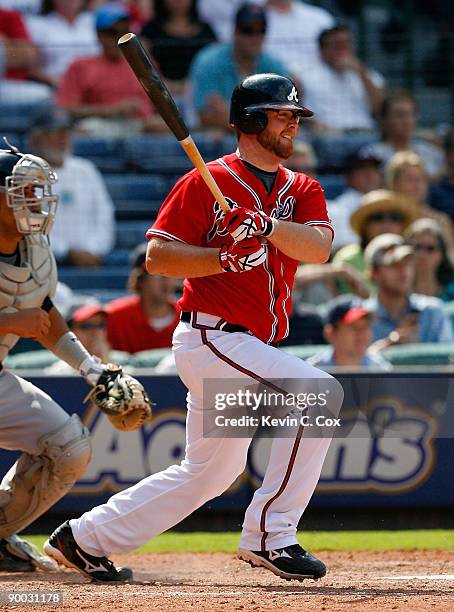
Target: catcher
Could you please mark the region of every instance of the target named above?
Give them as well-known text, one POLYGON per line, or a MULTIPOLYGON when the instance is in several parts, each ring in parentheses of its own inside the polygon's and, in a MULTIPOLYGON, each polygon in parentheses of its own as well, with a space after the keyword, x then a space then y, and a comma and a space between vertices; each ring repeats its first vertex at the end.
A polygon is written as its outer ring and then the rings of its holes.
MULTIPOLYGON (((21 153, 7 142, 9 149, 0 151, 0 447, 10 450, 19 450, 23 453, 4 477, 0 485, 0 571, 34 571, 37 567, 46 570, 55 568, 54 562, 16 535, 68 492, 87 467, 91 456, 89 433, 76 414, 70 416, 45 393, 29 382, 4 369, 2 363, 20 337, 34 338, 78 371, 93 388, 89 395, 100 409, 106 412, 113 425, 123 430, 138 427, 151 415, 150 402, 141 384, 133 378, 124 374, 118 366, 106 365, 90 354, 68 327, 52 301, 57 282, 55 261, 49 247, 48 235, 54 220, 58 199, 52 192, 52 186, 58 178, 46 161, 39 157, 21 153)), ((106 557, 103 562, 105 579, 112 581, 130 574, 128 568, 110 569, 112 565, 106 557)))

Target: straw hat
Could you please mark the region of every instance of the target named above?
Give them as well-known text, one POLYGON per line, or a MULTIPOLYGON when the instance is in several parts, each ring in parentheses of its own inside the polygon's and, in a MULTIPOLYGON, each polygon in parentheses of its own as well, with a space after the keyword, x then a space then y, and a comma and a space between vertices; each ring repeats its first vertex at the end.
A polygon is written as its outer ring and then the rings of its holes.
POLYGON ((350 217, 350 223, 354 231, 361 236, 363 232, 364 226, 369 217, 377 213, 388 212, 399 212, 402 216, 403 229, 407 227, 420 216, 415 203, 412 199, 392 191, 384 189, 377 189, 368 193, 363 197, 361 205, 350 217))

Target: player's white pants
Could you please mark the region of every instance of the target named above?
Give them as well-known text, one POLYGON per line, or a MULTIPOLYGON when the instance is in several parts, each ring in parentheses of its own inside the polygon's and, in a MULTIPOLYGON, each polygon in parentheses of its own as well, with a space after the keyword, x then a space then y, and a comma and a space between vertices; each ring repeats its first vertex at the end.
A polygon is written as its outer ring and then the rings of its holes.
MULTIPOLYGON (((175 360, 180 377, 189 389, 186 442, 186 456, 182 463, 145 478, 135 485, 111 497, 108 502, 93 509, 70 523, 77 543, 89 553, 98 556, 132 550, 175 525, 207 501, 223 493, 244 470, 251 438, 203 438, 203 410, 209 408, 202 405, 203 380, 210 378, 250 378, 242 371, 247 370, 264 379, 301 379, 301 392, 307 389, 307 379, 330 379, 331 397, 330 413, 336 414, 340 408, 343 394, 341 386, 328 375, 303 361, 263 342, 248 334, 201 330, 181 322, 174 333, 175 360)), ((249 550, 275 549, 296 543, 297 524, 313 493, 330 443, 330 438, 312 438, 303 436, 273 439, 269 463, 262 486, 256 492, 245 516, 240 546, 249 550)), ((212 327, 217 318, 199 314, 198 321, 212 327)))

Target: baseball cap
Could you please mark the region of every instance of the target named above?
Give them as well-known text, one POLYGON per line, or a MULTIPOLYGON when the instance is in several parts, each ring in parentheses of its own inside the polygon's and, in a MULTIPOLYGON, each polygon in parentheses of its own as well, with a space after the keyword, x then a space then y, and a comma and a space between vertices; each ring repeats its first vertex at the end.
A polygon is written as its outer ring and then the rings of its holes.
POLYGON ((32 129, 52 130, 54 129, 71 128, 73 124, 72 119, 64 109, 54 106, 50 107, 46 106, 37 110, 31 118, 30 125, 32 129))
POLYGON ((371 312, 363 306, 361 300, 355 296, 340 296, 328 303, 325 319, 325 323, 334 326, 340 323, 351 324, 359 320, 364 317, 372 316, 371 312))
POLYGON ((107 314, 106 311, 101 304, 87 304, 87 305, 76 307, 73 312, 68 315, 71 321, 78 323, 82 323, 88 320, 92 317, 100 313, 107 314))
POLYGON ((264 30, 267 24, 266 11, 260 6, 253 3, 246 3, 241 5, 235 16, 235 28, 241 31, 249 29, 251 25, 257 24, 261 25, 264 30))
POLYGON ((131 19, 128 10, 122 4, 116 3, 109 3, 101 6, 95 13, 95 22, 96 30, 106 30, 112 27, 117 22, 122 20, 131 19))
POLYGON ((414 253, 413 248, 409 245, 405 244, 403 239, 400 235, 389 233, 376 236, 368 245, 365 250, 364 255, 366 263, 370 266, 375 266, 382 265, 387 266, 392 265, 401 261, 414 253))

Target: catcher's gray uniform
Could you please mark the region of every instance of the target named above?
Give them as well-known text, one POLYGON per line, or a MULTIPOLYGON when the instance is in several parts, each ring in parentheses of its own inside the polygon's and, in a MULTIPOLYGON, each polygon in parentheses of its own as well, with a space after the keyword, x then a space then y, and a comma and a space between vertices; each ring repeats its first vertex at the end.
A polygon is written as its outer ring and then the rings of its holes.
MULTIPOLYGON (((20 557, 26 544, 13 535, 30 524, 66 493, 85 470, 92 455, 88 432, 76 414, 70 416, 45 393, 29 382, 5 370, 2 363, 19 338, 12 333, 5 333, 5 324, 0 330, 0 447, 10 450, 19 450, 23 453, 4 477, 0 485, 0 570, 7 568, 8 554, 14 552, 20 557)), ((0 255, 0 316, 32 308, 42 308, 48 311, 54 306, 50 299, 55 291, 57 279, 55 262, 46 234, 50 228, 53 217, 52 205, 57 203, 49 186, 56 178, 45 161, 33 156, 23 156, 13 149, 0 152, 0 184, 0 191, 7 193, 6 199, 2 192, 0 230, 6 234, 10 213, 7 207, 13 208, 18 229, 16 250, 14 254, 0 255), (44 195, 41 199, 26 194, 29 184, 35 189, 42 188, 44 195)), ((46 564, 33 554, 27 556, 28 549, 21 555, 23 559, 45 568, 46 564)))
MULTIPOLYGON (((0 538, 5 538, 27 526, 68 491, 85 469, 90 459, 90 448, 88 433, 76 415, 70 416, 45 393, 29 382, 2 368, 0 375, 0 447, 11 450, 20 450, 24 453, 6 475, 0 485, 0 538)), ((19 246, 18 265, 11 265, 0 258, 0 312, 11 312, 26 308, 41 307, 46 297, 52 297, 56 284, 56 265, 45 237, 41 235, 31 235, 23 237, 19 246)), ((0 334, 0 361, 4 360, 11 348, 16 344, 18 337, 11 334, 0 334)))

